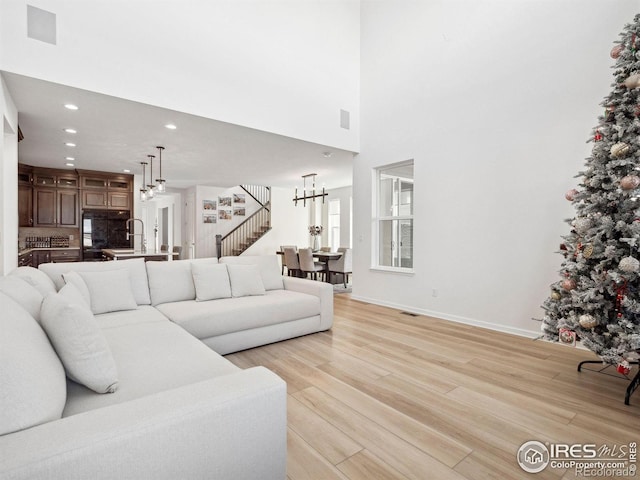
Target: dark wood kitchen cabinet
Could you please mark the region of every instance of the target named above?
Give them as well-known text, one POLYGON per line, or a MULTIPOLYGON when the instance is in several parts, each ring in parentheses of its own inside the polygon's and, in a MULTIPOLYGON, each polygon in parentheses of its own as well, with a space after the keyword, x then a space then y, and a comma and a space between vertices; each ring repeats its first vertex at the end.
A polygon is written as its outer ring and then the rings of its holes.
POLYGON ((32 167, 30 166, 19 164, 18 167, 18 215, 19 227, 29 227, 33 226, 33 184, 32 167))
POLYGON ((79 201, 78 178, 75 172, 61 170, 33 168, 33 226, 40 227, 72 227, 77 228, 79 224, 79 201))
POLYGON ((23 164, 18 164, 18 214, 20 227, 79 227, 82 209, 117 210, 133 210, 133 175, 84 170, 69 170, 35 167, 23 164))
POLYGON ((57 225, 60 227, 79 227, 79 194, 77 189, 57 189, 57 204, 58 208, 57 217, 57 225))
POLYGON ((133 206, 133 175, 78 170, 80 180, 81 198, 81 209, 88 209, 131 210, 133 206))
POLYGON ((57 204, 57 192, 55 188, 34 188, 33 199, 34 197, 34 205, 33 209, 34 213, 34 226, 39 227, 55 227, 57 224, 56 220, 57 204))
POLYGON ((31 185, 26 185, 18 184, 18 211, 19 227, 29 227, 33 226, 33 189, 31 185))
POLYGON ((33 197, 33 205, 34 219, 33 226, 40 227, 73 227, 77 228, 79 225, 78 194, 78 190, 70 189, 38 188, 34 188, 33 197))
POLYGON ((71 249, 68 248, 64 249, 54 249, 50 251, 50 261, 56 263, 77 262, 81 261, 81 253, 79 249, 71 249))
POLYGON ((32 267, 36 268, 43 263, 51 263, 51 252, 48 250, 34 250, 32 253, 32 267))

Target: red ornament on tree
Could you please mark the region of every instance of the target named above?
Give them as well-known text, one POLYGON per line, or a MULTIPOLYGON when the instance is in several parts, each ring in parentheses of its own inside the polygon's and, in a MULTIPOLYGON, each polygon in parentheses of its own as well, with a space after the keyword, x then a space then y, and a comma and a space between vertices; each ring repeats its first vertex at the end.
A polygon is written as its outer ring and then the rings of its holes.
POLYGON ((617 318, 622 318, 623 316, 622 309, 623 303, 627 288, 627 280, 622 285, 617 288, 617 293, 616 297, 615 310, 617 318))
POLYGON ((596 130, 595 134, 594 135, 594 140, 595 142, 602 141, 603 137, 599 130, 596 130))

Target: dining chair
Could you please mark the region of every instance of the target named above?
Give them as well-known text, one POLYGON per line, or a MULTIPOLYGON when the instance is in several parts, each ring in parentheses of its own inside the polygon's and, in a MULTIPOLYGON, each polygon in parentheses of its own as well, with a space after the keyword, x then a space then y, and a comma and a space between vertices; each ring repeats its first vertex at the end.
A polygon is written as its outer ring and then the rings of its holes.
POLYGON ((328 270, 330 276, 333 273, 339 273, 343 274, 344 285, 346 289, 348 279, 348 275, 352 273, 352 249, 348 248, 340 249, 338 250, 343 252, 341 256, 338 260, 329 260, 328 265, 328 270))
MULTIPOLYGON (((284 270, 286 266, 289 271, 289 268, 286 261, 286 258, 283 254, 282 259, 282 265, 281 274, 284 275, 284 270)), ((286 248, 293 248, 297 253, 297 246, 293 245, 283 245, 280 247, 280 251, 284 252, 286 248)))
POLYGON ((291 246, 283 246, 282 250, 284 253, 283 260, 283 264, 286 265, 289 277, 293 274, 297 275, 301 269, 296 248, 291 246))
POLYGON ((182 258, 182 246, 174 246, 172 250, 174 252, 172 253, 176 253, 179 255, 176 257, 174 257, 174 260, 181 260, 182 258))
POLYGON ((303 273, 305 277, 310 273, 313 280, 317 280, 317 273, 320 272, 321 274, 326 272, 326 264, 321 262, 315 262, 313 257, 313 253, 311 248, 302 248, 304 249, 299 249, 298 254, 299 259, 300 269, 303 273))
POLYGON ((167 252, 168 252, 169 246, 166 244, 162 244, 160 247, 160 251, 164 253, 167 252))

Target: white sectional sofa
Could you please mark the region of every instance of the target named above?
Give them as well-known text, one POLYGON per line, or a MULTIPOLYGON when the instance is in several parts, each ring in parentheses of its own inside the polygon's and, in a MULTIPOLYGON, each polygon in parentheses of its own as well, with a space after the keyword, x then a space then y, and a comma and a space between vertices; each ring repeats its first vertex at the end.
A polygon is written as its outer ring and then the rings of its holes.
POLYGON ((276 256, 263 256, 174 261, 145 263, 141 259, 91 263, 43 264, 38 270, 23 266, 0 280, 0 386, 0 479, 188 479, 286 479, 286 385, 277 375, 262 367, 241 370, 220 355, 330 328, 334 317, 331 285, 281 276, 276 256))

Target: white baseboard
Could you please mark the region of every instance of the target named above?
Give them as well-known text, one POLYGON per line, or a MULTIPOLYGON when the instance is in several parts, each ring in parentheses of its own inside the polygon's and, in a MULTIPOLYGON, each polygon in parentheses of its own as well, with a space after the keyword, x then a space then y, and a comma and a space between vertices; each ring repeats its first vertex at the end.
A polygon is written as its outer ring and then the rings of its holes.
POLYGON ((386 302, 374 299, 351 294, 352 299, 364 302, 419 314, 459 323, 475 326, 501 332, 534 339, 541 336, 541 332, 528 330, 479 320, 445 313, 416 308, 390 302, 386 302))

